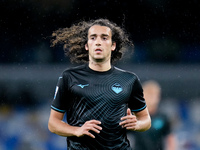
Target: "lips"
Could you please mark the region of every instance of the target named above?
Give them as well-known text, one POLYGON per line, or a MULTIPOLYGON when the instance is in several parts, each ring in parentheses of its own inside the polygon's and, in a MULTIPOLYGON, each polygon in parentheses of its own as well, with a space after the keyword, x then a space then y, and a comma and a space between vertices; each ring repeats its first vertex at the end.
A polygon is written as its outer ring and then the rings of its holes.
POLYGON ((95 51, 97 54, 102 52, 102 49, 98 48, 96 49, 95 50, 95 51))
POLYGON ((102 49, 98 49, 100 48, 94 50, 97 52, 102 52, 102 49))

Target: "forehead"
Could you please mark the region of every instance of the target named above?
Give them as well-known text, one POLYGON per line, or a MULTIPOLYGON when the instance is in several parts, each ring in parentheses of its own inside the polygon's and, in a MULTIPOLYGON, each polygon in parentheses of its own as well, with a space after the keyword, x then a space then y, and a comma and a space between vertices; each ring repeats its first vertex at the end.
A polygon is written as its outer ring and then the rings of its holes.
POLYGON ((88 35, 103 35, 101 34, 111 36, 111 29, 108 27, 106 26, 94 25, 90 27, 88 33, 88 35))

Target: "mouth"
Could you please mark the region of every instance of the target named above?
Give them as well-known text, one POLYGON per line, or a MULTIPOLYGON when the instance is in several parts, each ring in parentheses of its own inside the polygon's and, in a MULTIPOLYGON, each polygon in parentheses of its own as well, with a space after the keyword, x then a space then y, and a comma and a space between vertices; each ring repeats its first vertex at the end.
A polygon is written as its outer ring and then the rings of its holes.
POLYGON ((97 48, 96 50, 95 48, 95 52, 99 53, 102 52, 102 49, 97 48))

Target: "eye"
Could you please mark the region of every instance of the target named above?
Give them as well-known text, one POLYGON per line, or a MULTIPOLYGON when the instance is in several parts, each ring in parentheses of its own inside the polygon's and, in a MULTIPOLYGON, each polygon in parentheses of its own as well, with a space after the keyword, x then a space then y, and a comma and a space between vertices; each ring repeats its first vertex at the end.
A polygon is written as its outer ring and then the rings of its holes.
POLYGON ((107 37, 103 37, 103 40, 107 40, 108 38, 107 37))
POLYGON ((94 40, 95 40, 95 37, 94 36, 89 39, 94 40))

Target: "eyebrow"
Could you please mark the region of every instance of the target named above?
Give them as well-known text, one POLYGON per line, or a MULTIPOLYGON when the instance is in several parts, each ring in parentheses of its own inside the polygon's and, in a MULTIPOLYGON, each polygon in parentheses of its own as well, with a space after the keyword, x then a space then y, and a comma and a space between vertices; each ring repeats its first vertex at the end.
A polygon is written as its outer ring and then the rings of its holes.
MULTIPOLYGON (((101 36, 110 36, 107 34, 101 34, 101 36)), ((91 34, 90 37, 93 36, 97 36, 97 34, 91 34)))

